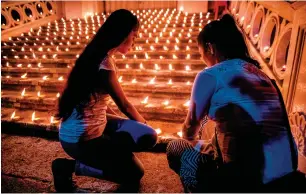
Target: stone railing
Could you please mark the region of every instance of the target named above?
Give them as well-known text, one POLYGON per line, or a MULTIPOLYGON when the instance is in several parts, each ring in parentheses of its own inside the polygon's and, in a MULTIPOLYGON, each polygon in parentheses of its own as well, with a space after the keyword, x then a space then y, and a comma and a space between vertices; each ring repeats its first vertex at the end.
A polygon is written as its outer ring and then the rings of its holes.
POLYGON ((244 33, 247 44, 251 54, 261 65, 264 71, 270 78, 275 79, 282 92, 289 115, 291 129, 297 145, 299 153, 299 169, 306 173, 306 108, 306 97, 305 99, 306 92, 305 88, 306 82, 305 76, 306 72, 306 62, 305 64, 306 50, 305 40, 306 34, 306 2, 290 2, 280 1, 276 2, 252 1, 232 1, 229 8, 229 12, 234 16, 240 29, 244 33))
POLYGON ((6 39, 10 36, 16 35, 21 33, 19 32, 24 32, 27 27, 31 26, 35 27, 39 26, 46 22, 52 21, 57 19, 58 2, 48 1, 35 1, 31 2, 27 1, 21 2, 1 2, 2 9, 1 10, 1 30, 2 40, 6 39), (33 24, 37 24, 35 25, 33 26, 33 24))

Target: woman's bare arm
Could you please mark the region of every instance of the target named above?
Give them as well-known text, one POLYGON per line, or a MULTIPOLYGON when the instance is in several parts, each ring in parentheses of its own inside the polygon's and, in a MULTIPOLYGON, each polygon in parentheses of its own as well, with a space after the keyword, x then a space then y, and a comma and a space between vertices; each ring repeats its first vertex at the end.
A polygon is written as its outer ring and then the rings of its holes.
POLYGON ((143 118, 132 104, 128 101, 120 84, 117 79, 117 77, 114 71, 104 70, 100 70, 99 73, 100 81, 103 86, 105 89, 110 95, 118 107, 121 112, 126 115, 129 119, 144 123, 146 122, 144 118, 143 118))

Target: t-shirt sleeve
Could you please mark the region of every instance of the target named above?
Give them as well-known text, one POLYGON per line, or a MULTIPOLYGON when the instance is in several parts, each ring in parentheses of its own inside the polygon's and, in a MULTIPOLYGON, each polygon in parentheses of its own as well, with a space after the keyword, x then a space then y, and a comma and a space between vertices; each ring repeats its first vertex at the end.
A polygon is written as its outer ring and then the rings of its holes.
POLYGON ((100 63, 99 70, 103 69, 106 70, 115 71, 115 65, 113 61, 107 57, 106 59, 105 59, 100 63))
POLYGON ((196 76, 193 86, 190 105, 195 104, 195 106, 190 106, 189 109, 196 117, 196 120, 201 120, 207 115, 208 109, 210 105, 210 101, 215 91, 216 85, 216 78, 208 73, 202 72, 196 76))

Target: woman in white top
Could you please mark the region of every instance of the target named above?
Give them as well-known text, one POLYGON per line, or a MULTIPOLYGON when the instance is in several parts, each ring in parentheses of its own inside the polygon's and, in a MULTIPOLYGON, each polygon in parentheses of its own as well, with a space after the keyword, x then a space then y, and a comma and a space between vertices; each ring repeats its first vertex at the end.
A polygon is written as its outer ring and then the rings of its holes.
MULTIPOLYGON (((52 166, 55 188, 59 192, 73 192, 72 177, 74 171, 76 175, 91 176, 106 179, 119 183, 133 189, 137 189, 140 180, 144 174, 144 170, 141 163, 132 152, 139 151, 151 148, 156 144, 157 139, 157 135, 154 129, 146 125, 146 121, 138 112, 132 104, 127 99, 118 81, 116 65, 112 56, 117 53, 126 54, 133 45, 134 40, 137 36, 139 25, 138 19, 128 10, 121 9, 112 13, 107 19, 86 47, 76 62, 68 78, 66 86, 59 100, 58 118, 62 120, 59 131, 59 138, 64 151, 75 160, 60 158, 53 161, 52 166), (118 116, 106 105, 111 97, 118 107, 129 119, 125 119, 118 116)), ((130 192, 135 192, 135 190, 130 190, 130 192)))
POLYGON ((200 192, 207 191, 213 192, 246 191, 258 191, 261 186, 288 174, 296 170, 296 150, 293 144, 291 132, 287 124, 286 112, 282 106, 282 100, 269 77, 261 71, 258 63, 250 58, 242 33, 238 29, 233 18, 227 14, 218 21, 214 21, 206 25, 198 36, 198 43, 199 51, 208 68, 198 73, 193 86, 189 111, 183 126, 183 139, 170 142, 167 148, 169 166, 179 174, 186 191, 196 191, 200 192), (210 143, 202 145, 204 152, 200 152, 193 146, 202 122, 206 117, 216 124, 215 134, 210 143))

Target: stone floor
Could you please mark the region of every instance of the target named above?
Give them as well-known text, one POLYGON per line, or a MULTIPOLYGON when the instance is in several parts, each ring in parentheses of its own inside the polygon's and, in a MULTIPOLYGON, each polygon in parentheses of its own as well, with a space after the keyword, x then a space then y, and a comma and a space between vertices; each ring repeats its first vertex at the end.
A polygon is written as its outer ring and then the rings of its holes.
MULTIPOLYGON (((38 137, 20 136, 1 133, 1 152, 2 156, 1 167, 1 192, 8 193, 44 193, 55 192, 52 181, 51 166, 50 168, 51 161, 58 157, 68 157, 61 148, 58 141, 38 137)), ((165 153, 136 153, 136 154, 144 164, 145 170, 145 174, 142 181, 140 192, 147 193, 180 193, 184 191, 178 176, 173 171, 169 169, 165 153)), ((111 192, 115 191, 118 185, 107 181, 86 177, 73 177, 79 188, 88 192, 111 192)))

